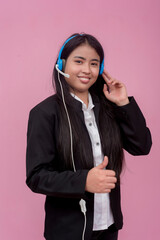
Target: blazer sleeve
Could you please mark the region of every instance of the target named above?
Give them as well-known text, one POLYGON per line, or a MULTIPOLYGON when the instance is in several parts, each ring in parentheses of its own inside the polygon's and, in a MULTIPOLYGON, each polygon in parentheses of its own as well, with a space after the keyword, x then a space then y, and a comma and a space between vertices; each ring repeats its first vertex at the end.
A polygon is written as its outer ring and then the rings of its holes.
POLYGON ((37 107, 35 107, 30 111, 28 124, 27 137, 26 165, 26 170, 27 174, 26 183, 30 189, 34 192, 52 196, 62 197, 79 198, 83 198, 85 193, 85 187, 88 170, 77 170, 76 172, 70 171, 57 171, 53 167, 58 159, 56 155, 56 149, 54 129, 55 129, 55 116, 50 116, 43 110, 37 107))
POLYGON ((123 146, 124 149, 128 152, 133 155, 147 155, 150 151, 152 143, 152 141, 150 131, 146 125, 146 122, 144 117, 141 111, 134 98, 135 97, 129 97, 129 104, 122 106, 116 106, 115 111, 116 116, 118 124, 119 124, 122 136, 123 146))

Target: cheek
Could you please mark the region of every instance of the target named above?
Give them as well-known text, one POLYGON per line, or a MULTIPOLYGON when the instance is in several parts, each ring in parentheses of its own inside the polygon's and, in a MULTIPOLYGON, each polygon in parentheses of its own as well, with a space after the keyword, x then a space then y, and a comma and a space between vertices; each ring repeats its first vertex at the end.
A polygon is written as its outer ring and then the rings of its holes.
POLYGON ((93 68, 92 73, 95 78, 98 78, 99 72, 99 68, 98 69, 94 69, 93 68))
POLYGON ((80 66, 73 64, 75 63, 69 62, 66 64, 65 71, 65 72, 70 74, 73 75, 79 72, 80 70, 80 66))

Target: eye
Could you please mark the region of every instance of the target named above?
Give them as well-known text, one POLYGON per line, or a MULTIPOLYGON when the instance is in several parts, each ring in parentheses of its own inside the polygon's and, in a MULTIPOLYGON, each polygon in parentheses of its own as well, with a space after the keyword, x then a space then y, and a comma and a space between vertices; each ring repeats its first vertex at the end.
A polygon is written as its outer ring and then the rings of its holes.
POLYGON ((98 63, 97 62, 93 62, 92 64, 91 62, 91 65, 96 66, 98 66, 98 63))
POLYGON ((79 60, 74 61, 79 64, 82 63, 82 62, 83 61, 79 60))

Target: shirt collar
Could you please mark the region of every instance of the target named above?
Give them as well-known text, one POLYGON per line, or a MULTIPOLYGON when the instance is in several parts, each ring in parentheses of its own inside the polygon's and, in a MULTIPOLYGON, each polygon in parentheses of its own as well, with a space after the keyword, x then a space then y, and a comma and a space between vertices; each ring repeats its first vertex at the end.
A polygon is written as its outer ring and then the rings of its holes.
POLYGON ((78 97, 74 94, 72 93, 70 93, 74 98, 82 103, 82 110, 91 110, 95 105, 93 103, 92 98, 90 93, 88 93, 88 109, 85 103, 78 97))

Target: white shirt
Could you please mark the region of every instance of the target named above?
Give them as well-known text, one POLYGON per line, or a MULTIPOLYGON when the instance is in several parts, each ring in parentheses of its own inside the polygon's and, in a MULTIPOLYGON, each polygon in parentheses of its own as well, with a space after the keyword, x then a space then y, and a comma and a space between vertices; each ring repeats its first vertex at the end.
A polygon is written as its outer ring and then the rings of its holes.
MULTIPOLYGON (((91 140, 94 162, 94 166, 96 166, 103 162, 104 156, 102 152, 100 138, 97 126, 95 119, 94 110, 93 112, 94 105, 92 101, 92 98, 90 94, 90 92, 88 96, 89 99, 88 108, 87 107, 82 100, 72 93, 70 94, 76 99, 82 103, 82 109, 84 114, 85 124, 89 134, 91 140)), ((109 193, 95 193, 94 196, 94 215, 93 230, 102 230, 107 229, 110 225, 114 223, 113 215, 111 210, 110 203, 109 193)))

